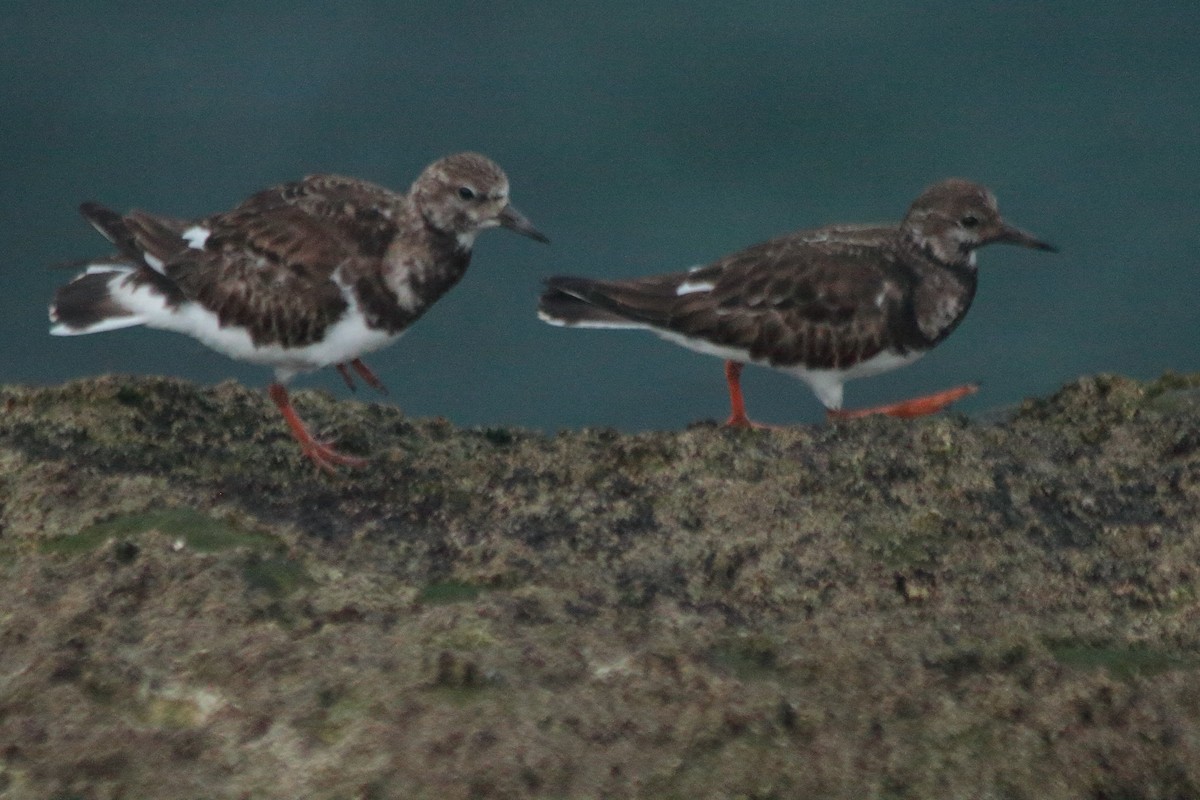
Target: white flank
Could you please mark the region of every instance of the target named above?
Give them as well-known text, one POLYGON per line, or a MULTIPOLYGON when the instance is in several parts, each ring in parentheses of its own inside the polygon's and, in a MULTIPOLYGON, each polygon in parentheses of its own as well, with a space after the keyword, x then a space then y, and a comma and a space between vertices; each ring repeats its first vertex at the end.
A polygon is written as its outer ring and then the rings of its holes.
POLYGON ((157 272, 163 273, 164 267, 164 262, 155 256, 143 251, 142 256, 146 263, 157 272))
POLYGON ((784 372, 800 379, 806 383, 826 408, 836 410, 841 409, 843 396, 843 384, 848 380, 878 375, 913 363, 924 354, 919 351, 911 351, 905 354, 885 351, 869 359, 843 370, 808 369, 802 366, 783 368, 784 372))
POLYGON ((207 240, 211 233, 209 229, 196 225, 184 231, 180 237, 188 242, 188 246, 192 249, 203 250, 207 240))
POLYGON ((324 338, 304 347, 285 348, 275 344, 261 346, 255 345, 246 329, 234 326, 221 326, 216 314, 195 303, 186 303, 177 307, 168 306, 163 295, 145 286, 133 288, 123 283, 110 288, 112 295, 148 327, 178 332, 193 337, 212 349, 236 360, 274 367, 279 379, 285 382, 296 374, 351 360, 381 348, 396 340, 400 335, 367 327, 352 292, 342 287, 343 295, 349 307, 340 319, 325 331, 324 338))
POLYGON ((597 329, 650 329, 647 325, 635 322, 589 320, 570 322, 557 317, 551 316, 542 310, 538 310, 538 318, 548 324, 558 327, 563 327, 597 329))
POLYGON ((69 336, 90 334, 143 325, 145 321, 136 315, 111 317, 95 324, 84 328, 74 328, 62 323, 52 326, 49 332, 55 336, 69 336))
POLYGON ((689 293, 706 292, 710 291, 715 288, 715 284, 710 282, 699 282, 685 281, 677 286, 675 294, 679 297, 689 293))
POLYGON ((703 340, 689 338, 674 332, 651 328, 654 333, 664 339, 699 353, 715 356, 722 359, 754 364, 779 370, 805 382, 825 407, 832 410, 840 409, 842 405, 844 381, 876 375, 913 363, 924 353, 913 351, 903 355, 885 351, 872 358, 842 370, 824 369, 812 369, 802 366, 785 367, 773 366, 767 360, 751 358, 748 350, 714 344, 703 340))

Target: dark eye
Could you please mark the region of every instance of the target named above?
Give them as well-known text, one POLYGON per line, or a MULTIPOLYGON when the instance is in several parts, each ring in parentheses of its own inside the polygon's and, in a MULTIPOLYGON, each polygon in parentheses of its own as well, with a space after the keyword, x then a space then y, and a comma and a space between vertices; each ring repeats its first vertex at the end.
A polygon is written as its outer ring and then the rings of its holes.
POLYGON ((964 228, 973 228, 979 225, 979 219, 974 215, 969 214, 961 218, 960 223, 964 228))
POLYGON ((476 193, 470 188, 466 186, 463 186, 458 189, 458 195, 464 200, 470 200, 476 198, 476 193))

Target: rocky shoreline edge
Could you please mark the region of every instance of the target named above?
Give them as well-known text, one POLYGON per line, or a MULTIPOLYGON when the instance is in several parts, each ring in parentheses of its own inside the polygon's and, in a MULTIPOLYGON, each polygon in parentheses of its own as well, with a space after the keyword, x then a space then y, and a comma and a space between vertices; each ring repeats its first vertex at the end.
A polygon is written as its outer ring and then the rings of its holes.
POLYGON ((209 388, 162 378, 105 377, 46 388, 0 387, 0 796, 19 798, 237 797, 420 798, 828 797, 1183 798, 1200 794, 1200 376, 1169 376, 1147 383, 1106 375, 1082 378, 1049 397, 1029 400, 1000 420, 982 422, 951 415, 909 422, 882 419, 773 431, 735 431, 710 426, 632 435, 597 429, 546 435, 508 428, 460 429, 442 420, 408 419, 397 408, 297 392, 300 413, 372 465, 331 479, 306 465, 263 393, 228 383, 209 388))

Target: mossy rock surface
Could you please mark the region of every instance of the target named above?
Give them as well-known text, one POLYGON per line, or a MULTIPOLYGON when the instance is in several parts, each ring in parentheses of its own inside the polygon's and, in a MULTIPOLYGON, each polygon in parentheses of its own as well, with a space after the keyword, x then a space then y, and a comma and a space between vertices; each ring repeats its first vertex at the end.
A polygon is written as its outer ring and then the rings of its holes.
POLYGON ((176 380, 108 377, 49 388, 0 387, 0 797, 159 798, 170 775, 170 797, 323 798, 1200 798, 1200 377, 1170 375, 1149 384, 1108 375, 1083 379, 986 422, 950 415, 908 422, 884 419, 774 431, 732 431, 701 423, 681 431, 625 435, 598 429, 549 435, 499 428, 461 430, 442 420, 407 419, 397 408, 299 391, 296 404, 310 425, 371 465, 330 478, 306 464, 264 395, 229 383, 206 389, 176 380))

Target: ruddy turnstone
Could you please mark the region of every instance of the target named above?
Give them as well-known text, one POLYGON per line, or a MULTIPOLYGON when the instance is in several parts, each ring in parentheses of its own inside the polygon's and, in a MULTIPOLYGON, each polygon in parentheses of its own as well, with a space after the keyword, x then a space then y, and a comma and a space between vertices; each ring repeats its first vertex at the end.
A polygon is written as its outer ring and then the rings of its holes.
POLYGON ((81 205, 82 215, 119 250, 116 255, 88 260, 84 272, 56 292, 50 311, 53 335, 87 334, 138 325, 184 333, 234 359, 274 367, 275 379, 268 390, 307 457, 327 471, 340 464, 362 466, 365 460, 341 454, 311 435, 291 405, 286 386, 298 374, 334 364, 353 389, 347 364, 374 388, 384 387, 359 357, 392 343, 463 276, 478 232, 500 225, 539 241, 549 241, 509 203, 509 181, 499 166, 480 154, 460 152, 429 164, 404 195, 361 180, 333 175, 315 175, 258 192, 232 210, 189 222, 136 211, 121 215, 93 202, 81 205))
POLYGON ((998 241, 1052 252, 1056 248, 1003 221, 992 193, 983 186, 961 179, 947 179, 928 188, 914 201, 901 224, 831 226, 782 236, 686 271, 623 281, 602 281, 576 277, 551 277, 540 300, 539 317, 552 325, 593 328, 645 329, 684 347, 724 359, 732 410, 726 425, 749 426, 739 380, 745 362, 772 367, 804 380, 833 418, 878 413, 906 418, 931 413, 976 390, 973 384, 886 406, 843 412, 843 383, 849 379, 870 376, 910 364, 946 338, 966 315, 977 288, 976 248, 998 241))

